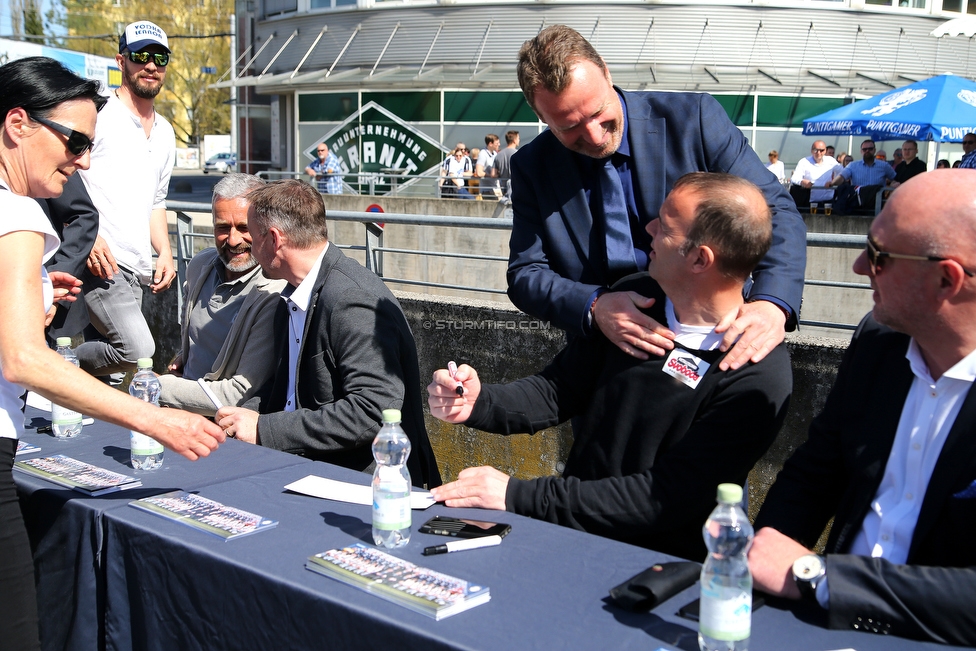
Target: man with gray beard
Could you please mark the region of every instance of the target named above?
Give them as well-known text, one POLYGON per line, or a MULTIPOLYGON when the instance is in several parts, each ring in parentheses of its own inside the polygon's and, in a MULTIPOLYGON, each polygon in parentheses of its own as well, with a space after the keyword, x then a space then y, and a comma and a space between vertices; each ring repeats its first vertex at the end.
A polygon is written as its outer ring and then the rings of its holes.
POLYGON ((259 177, 243 174, 231 174, 214 186, 213 209, 215 247, 200 252, 188 263, 181 320, 181 350, 169 366, 170 374, 160 377, 162 388, 160 403, 212 417, 217 409, 197 380, 201 379, 223 405, 239 406, 271 377, 274 371, 273 319, 284 280, 268 280, 251 254, 251 237, 247 225, 250 192, 265 184, 259 177))

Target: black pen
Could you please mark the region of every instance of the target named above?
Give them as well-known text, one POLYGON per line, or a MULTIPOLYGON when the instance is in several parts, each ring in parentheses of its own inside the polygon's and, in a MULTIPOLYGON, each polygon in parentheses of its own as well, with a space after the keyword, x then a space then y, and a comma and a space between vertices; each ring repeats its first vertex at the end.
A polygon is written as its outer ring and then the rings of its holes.
POLYGON ((427 547, 422 551, 422 555, 427 556, 481 548, 499 545, 502 539, 497 535, 492 535, 479 538, 452 541, 441 545, 427 547))
POLYGON ((458 396, 463 396, 464 392, 463 384, 456 379, 457 367, 456 363, 453 361, 448 361, 448 370, 451 378, 457 382, 455 390, 458 396))

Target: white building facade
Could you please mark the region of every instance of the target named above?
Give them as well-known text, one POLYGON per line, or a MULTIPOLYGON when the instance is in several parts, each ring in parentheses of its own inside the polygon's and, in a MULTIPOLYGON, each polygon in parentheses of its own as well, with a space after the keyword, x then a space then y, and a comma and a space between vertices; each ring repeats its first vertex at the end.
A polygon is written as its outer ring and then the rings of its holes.
MULTIPOLYGON (((235 70, 219 84, 237 86, 237 138, 242 170, 302 170, 324 138, 352 174, 394 169, 417 174, 430 170, 456 142, 482 147, 485 134, 519 130, 523 145, 545 128, 524 102, 514 71, 519 47, 546 25, 567 24, 587 37, 606 60, 615 83, 627 90, 696 91, 713 94, 763 159, 775 148, 789 171, 809 151, 812 138, 802 136, 802 119, 945 71, 972 78, 976 73, 973 38, 931 35, 932 31, 951 19, 976 15, 976 0, 880 0, 706 1, 638 0, 595 3, 564 0, 487 2, 470 0, 241 0, 237 3, 237 60, 235 70)), ((840 152, 856 150, 859 143, 843 137, 824 139, 840 152)), ((960 158, 961 147, 942 145, 940 157, 960 158)), ((920 155, 924 160, 930 148, 920 142, 920 155)), ((901 143, 880 144, 890 152, 901 143)))

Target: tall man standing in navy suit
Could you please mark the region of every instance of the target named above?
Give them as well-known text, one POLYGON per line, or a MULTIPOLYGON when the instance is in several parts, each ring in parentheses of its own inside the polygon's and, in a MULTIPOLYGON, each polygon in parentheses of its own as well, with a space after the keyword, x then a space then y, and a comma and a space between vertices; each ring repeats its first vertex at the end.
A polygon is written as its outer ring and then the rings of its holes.
POLYGON ((753 275, 747 303, 723 319, 718 331, 725 333, 722 350, 735 346, 722 362, 722 370, 760 359, 784 339, 786 329, 795 327, 801 299, 805 261, 805 227, 791 198, 759 159, 716 100, 707 95, 688 93, 629 93, 614 87, 606 64, 589 42, 569 27, 558 25, 544 29, 519 52, 518 80, 528 103, 549 128, 512 157, 512 195, 514 219, 508 277, 510 299, 523 311, 552 322, 572 335, 587 335, 598 329, 624 352, 641 359, 671 350, 674 334, 639 310, 650 305, 650 300, 633 292, 609 292, 609 288, 620 278, 647 267, 650 240, 644 228, 654 218, 677 179, 691 171, 725 172, 746 178, 760 187, 773 213, 774 244, 753 275))
POLYGON ((850 628, 966 646, 976 646, 976 421, 976 254, 976 170, 938 170, 913 177, 898 188, 871 226, 865 251, 854 262, 854 272, 870 278, 875 306, 855 334, 823 411, 813 420, 808 439, 787 462, 768 495, 756 521, 757 534, 749 558, 757 589, 795 599, 803 597, 824 607, 830 628, 850 628), (831 516, 834 520, 823 557, 811 551, 831 516))

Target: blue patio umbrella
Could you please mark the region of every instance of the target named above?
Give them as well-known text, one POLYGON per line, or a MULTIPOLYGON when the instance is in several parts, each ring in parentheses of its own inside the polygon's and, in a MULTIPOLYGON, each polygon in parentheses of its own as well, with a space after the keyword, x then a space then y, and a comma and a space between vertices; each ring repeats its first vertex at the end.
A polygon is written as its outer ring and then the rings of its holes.
POLYGON ((862 136, 880 140, 913 139, 919 141, 960 142, 965 134, 976 131, 976 82, 961 76, 945 74, 920 81, 804 120, 803 134, 813 136, 843 135, 862 136))

